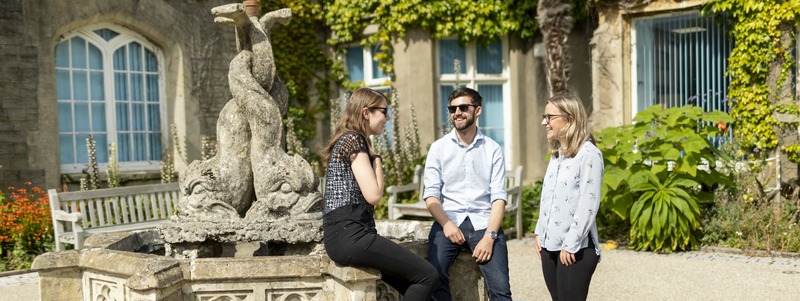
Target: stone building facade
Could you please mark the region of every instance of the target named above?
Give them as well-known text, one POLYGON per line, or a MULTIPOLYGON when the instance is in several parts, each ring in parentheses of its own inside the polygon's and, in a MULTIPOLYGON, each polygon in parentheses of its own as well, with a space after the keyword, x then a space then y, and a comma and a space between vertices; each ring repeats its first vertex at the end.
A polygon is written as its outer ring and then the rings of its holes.
MULTIPOLYGON (((97 113, 115 106, 118 114, 123 110, 119 102, 114 104, 114 96, 107 91, 116 84, 117 100, 121 98, 119 84, 123 82, 108 73, 123 74, 117 64, 99 60, 96 52, 102 50, 100 34, 109 42, 116 42, 112 37, 125 36, 131 38, 126 47, 131 55, 144 46, 145 71, 133 71, 137 59, 121 57, 122 61, 128 61, 128 81, 143 75, 152 81, 128 83, 130 90, 140 87, 147 90, 146 103, 154 101, 147 120, 152 141, 150 150, 133 151, 134 157, 146 152, 157 153, 159 147, 168 151, 173 150, 170 135, 170 125, 175 124, 184 155, 189 161, 199 158, 202 135, 213 136, 219 111, 230 97, 227 78, 228 64, 235 53, 233 28, 216 25, 210 8, 231 2, 222 0, 117 0, 113 1, 93 0, 59 1, 31 0, 8 0, 0 8, 0 23, 3 30, 0 34, 0 95, 0 184, 17 185, 29 181, 40 187, 53 188, 61 186, 62 181, 74 182, 81 177, 81 158, 77 154, 84 151, 85 130, 77 129, 91 123, 94 132, 105 132, 102 136, 110 142, 114 133, 120 142, 127 137, 135 145, 142 141, 130 139, 131 135, 137 138, 136 126, 126 133, 122 115, 97 113), (85 58, 80 47, 88 47, 89 67, 82 69, 77 65, 85 58), (58 149, 70 139, 75 151, 65 154, 58 149), (71 165, 60 162, 71 155, 78 159, 71 165), (71 65, 55 58, 60 55, 72 60, 71 65), (115 119, 116 124, 98 125, 104 120, 115 119), (89 90, 90 97, 76 96, 89 90), (81 87, 87 77, 89 85, 81 87), (92 121, 84 121, 89 115, 92 121)), ((157 157, 130 158, 138 164, 121 164, 122 175, 129 178, 159 179, 160 168, 157 157)), ((179 170, 189 163, 177 158, 174 163, 179 170)), ((141 95, 126 103, 129 108, 138 108, 136 101, 141 95)))

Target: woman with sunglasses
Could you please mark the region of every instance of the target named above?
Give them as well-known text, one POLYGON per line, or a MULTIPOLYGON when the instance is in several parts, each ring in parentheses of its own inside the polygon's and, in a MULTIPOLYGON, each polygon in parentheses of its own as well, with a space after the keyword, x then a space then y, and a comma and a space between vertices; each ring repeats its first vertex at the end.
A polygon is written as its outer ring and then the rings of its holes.
POLYGON ((382 133, 388 117, 387 98, 382 94, 367 88, 360 88, 350 97, 332 138, 324 151, 328 169, 324 199, 323 220, 324 243, 328 256, 337 264, 347 266, 371 267, 380 270, 384 281, 403 295, 403 300, 429 300, 437 280, 437 272, 431 264, 407 249, 377 234, 373 217, 375 205, 379 204, 384 188, 384 183, 381 157, 376 154, 368 136, 382 133))
POLYGON ((539 217, 535 231, 535 248, 541 260, 545 282, 553 300, 586 300, 591 279, 600 258, 597 228, 595 220, 599 205, 604 166, 601 151, 595 146, 588 127, 588 116, 580 99, 571 95, 558 95, 549 99, 545 107, 542 123, 546 130, 552 156, 545 174, 542 190, 539 217))

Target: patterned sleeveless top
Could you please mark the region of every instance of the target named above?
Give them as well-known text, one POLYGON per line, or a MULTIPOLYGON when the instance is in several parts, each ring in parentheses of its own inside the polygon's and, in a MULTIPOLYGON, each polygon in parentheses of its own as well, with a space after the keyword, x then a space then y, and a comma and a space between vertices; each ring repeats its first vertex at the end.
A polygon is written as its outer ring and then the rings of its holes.
POLYGON ((374 216, 374 207, 367 202, 363 195, 352 171, 351 162, 359 152, 369 153, 367 141, 363 135, 350 131, 338 138, 333 147, 329 157, 324 199, 323 220, 323 225, 331 225, 344 220, 350 220, 358 222, 369 228, 375 228, 374 216))

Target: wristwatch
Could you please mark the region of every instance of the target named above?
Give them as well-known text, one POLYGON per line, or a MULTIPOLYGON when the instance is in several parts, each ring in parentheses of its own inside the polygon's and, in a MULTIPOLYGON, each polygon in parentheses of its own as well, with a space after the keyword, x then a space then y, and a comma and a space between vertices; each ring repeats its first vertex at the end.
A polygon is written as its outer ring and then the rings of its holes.
POLYGON ((491 231, 489 232, 490 238, 493 238, 491 239, 496 240, 498 236, 497 232, 493 231, 491 231))

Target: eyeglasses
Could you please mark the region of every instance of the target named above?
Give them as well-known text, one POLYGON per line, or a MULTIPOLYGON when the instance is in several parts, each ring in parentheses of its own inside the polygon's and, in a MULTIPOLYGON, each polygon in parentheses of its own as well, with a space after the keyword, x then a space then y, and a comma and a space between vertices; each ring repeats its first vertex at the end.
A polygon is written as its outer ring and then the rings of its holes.
POLYGON ((450 114, 451 112, 451 114, 455 113, 457 108, 462 112, 467 112, 468 109, 469 111, 469 107, 478 107, 478 105, 468 104, 460 104, 462 105, 452 106, 448 106, 447 108, 450 114))
POLYGON ((548 124, 551 122, 554 117, 564 117, 564 115, 556 114, 543 114, 542 117, 544 121, 548 124))
POLYGON ((368 109, 373 110, 379 110, 386 116, 384 117, 388 117, 388 108, 390 107, 386 106, 388 107, 367 107, 368 109))

